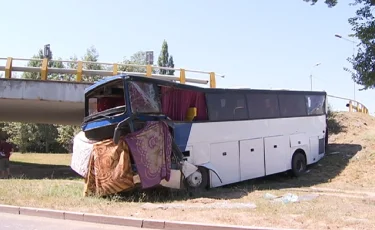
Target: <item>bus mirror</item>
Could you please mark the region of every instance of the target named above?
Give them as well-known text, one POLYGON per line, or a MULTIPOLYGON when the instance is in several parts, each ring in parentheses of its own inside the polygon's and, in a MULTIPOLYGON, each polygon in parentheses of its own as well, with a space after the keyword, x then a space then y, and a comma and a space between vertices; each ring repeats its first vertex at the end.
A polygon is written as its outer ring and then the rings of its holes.
POLYGON ((197 115, 197 108, 195 107, 190 107, 187 112, 186 117, 185 121, 186 120, 189 121, 193 121, 193 120, 197 115))
POLYGON ((348 104, 347 102, 346 107, 349 107, 349 103, 348 104))

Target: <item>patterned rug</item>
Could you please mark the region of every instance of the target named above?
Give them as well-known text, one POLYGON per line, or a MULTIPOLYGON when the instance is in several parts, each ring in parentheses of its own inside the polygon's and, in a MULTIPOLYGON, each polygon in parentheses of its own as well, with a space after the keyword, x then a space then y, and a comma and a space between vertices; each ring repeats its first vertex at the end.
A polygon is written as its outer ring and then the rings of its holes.
POLYGON ((88 175, 85 181, 86 184, 84 194, 85 196, 94 195, 103 196, 118 193, 134 187, 133 178, 133 172, 131 168, 129 149, 122 137, 117 145, 110 139, 94 144, 93 153, 89 159, 88 175))
POLYGON ((136 132, 126 135, 125 139, 130 149, 133 158, 136 164, 137 169, 141 182, 142 188, 149 188, 159 184, 164 179, 168 182, 170 178, 172 143, 172 138, 168 126, 165 122, 157 121, 151 121, 153 122, 148 122, 144 128, 136 132))

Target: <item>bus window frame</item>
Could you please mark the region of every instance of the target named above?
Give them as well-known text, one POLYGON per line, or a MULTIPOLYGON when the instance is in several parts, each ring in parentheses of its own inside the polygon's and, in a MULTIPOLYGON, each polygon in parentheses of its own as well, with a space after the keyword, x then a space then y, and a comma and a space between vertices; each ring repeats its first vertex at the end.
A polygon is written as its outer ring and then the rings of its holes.
POLYGON ((132 80, 126 79, 125 81, 126 87, 126 91, 123 92, 126 94, 127 94, 126 97, 128 105, 129 110, 129 114, 154 114, 158 115, 163 114, 162 109, 161 96, 161 92, 159 86, 161 85, 158 83, 146 81, 136 80, 132 80), (132 107, 132 103, 130 97, 130 90, 129 92, 130 87, 129 86, 130 82, 137 82, 147 84, 152 84, 154 89, 155 93, 159 98, 160 111, 158 112, 134 112, 132 107))
MULTIPOLYGON (((286 118, 301 117, 305 117, 309 116, 308 113, 308 109, 306 103, 306 94, 298 93, 292 94, 294 93, 289 92, 287 93, 280 93, 278 94, 279 106, 280 114, 280 118, 286 118), (300 104, 304 106, 304 110, 299 111, 304 113, 300 115, 284 115, 284 113, 282 111, 283 107, 282 105, 280 95, 281 97, 285 96, 293 98, 294 97, 298 96, 302 98, 303 98, 303 103, 300 104)), ((288 101, 287 105, 289 103, 288 101)), ((293 110, 296 111, 298 110, 293 110)))
POLYGON ((323 115, 327 113, 326 102, 327 104, 327 97, 324 95, 310 94, 306 94, 305 97, 306 101, 306 105, 308 116, 316 116, 323 115), (323 105, 322 103, 321 108, 322 112, 317 114, 312 114, 314 113, 309 114, 309 109, 310 111, 308 104, 309 97, 311 101, 311 97, 322 97, 323 99, 323 105))
POLYGON ((245 96, 247 101, 247 105, 249 117, 249 120, 268 119, 281 118, 280 112, 279 93, 271 92, 263 91, 265 92, 258 92, 250 91, 246 93, 245 92, 245 96), (269 95, 271 96, 267 98, 270 99, 275 99, 276 104, 277 106, 276 110, 277 112, 276 116, 270 116, 256 117, 252 117, 252 112, 250 111, 251 107, 249 107, 249 103, 251 106, 251 101, 253 100, 249 100, 249 97, 254 96, 254 95, 264 97, 265 95, 269 95))
MULTIPOLYGON (((205 92, 205 97, 207 108, 208 121, 200 121, 203 122, 217 122, 234 121, 238 121, 249 120, 249 116, 247 104, 247 99, 245 93, 240 91, 226 91, 218 92, 212 91, 214 92, 205 92), (244 100, 244 105, 247 117, 246 119, 226 119, 212 120, 212 112, 210 104, 213 102, 209 103, 209 97, 212 95, 236 95, 236 96, 240 95, 244 100)), ((234 108, 232 109, 235 109, 235 105, 234 108)))
POLYGON ((119 113, 117 113, 114 115, 108 116, 112 118, 114 117, 123 116, 127 114, 129 114, 129 101, 126 94, 128 90, 127 84, 125 79, 117 79, 117 80, 109 82, 105 84, 98 86, 98 88, 101 88, 106 87, 111 85, 115 85, 121 82, 123 86, 123 92, 122 96, 124 97, 124 102, 126 103, 122 106, 119 106, 105 110, 105 111, 98 112, 91 115, 88 115, 89 109, 89 101, 90 97, 94 94, 97 89, 95 89, 85 94, 85 112, 84 123, 89 122, 93 120, 98 121, 105 119, 108 119, 105 117, 109 115, 107 114, 111 114, 118 109, 122 108, 120 107, 125 107, 123 112, 119 113))

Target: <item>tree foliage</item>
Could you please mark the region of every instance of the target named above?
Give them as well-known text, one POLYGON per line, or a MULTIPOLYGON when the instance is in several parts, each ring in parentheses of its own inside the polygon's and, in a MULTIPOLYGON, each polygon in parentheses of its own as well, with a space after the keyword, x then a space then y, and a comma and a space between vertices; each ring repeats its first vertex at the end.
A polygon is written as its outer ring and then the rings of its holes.
MULTIPOLYGON (((161 67, 167 67, 174 68, 174 66, 173 55, 169 56, 168 45, 167 41, 165 40, 164 39, 162 46, 162 48, 160 54, 158 58, 158 66, 161 67)), ((162 74, 174 75, 175 70, 170 70, 161 69, 160 68, 159 73, 162 74)))
MULTIPOLYGON (((337 5, 337 0, 325 0, 325 4, 329 5, 327 6, 329 7, 333 7, 337 5)), ((315 5, 318 1, 319 0, 305 0, 303 1, 311 3, 311 5, 315 5)))
POLYGON ((357 38, 360 42, 358 46, 357 54, 352 58, 348 58, 349 62, 353 65, 354 72, 352 75, 353 80, 358 84, 363 86, 363 90, 375 88, 375 19, 372 13, 374 9, 375 1, 367 0, 356 0, 353 5, 361 4, 361 8, 356 11, 356 16, 349 19, 349 23, 350 23, 354 32, 352 36, 357 38))
MULTIPOLYGON (((125 59, 121 62, 126 65, 120 66, 119 67, 119 71, 132 72, 136 72, 145 73, 146 71, 147 70, 143 67, 131 66, 134 65, 146 65, 146 52, 142 51, 137 51, 139 52, 134 53, 129 59, 125 57, 123 58, 125 59)), ((155 70, 152 71, 155 73, 155 70)))

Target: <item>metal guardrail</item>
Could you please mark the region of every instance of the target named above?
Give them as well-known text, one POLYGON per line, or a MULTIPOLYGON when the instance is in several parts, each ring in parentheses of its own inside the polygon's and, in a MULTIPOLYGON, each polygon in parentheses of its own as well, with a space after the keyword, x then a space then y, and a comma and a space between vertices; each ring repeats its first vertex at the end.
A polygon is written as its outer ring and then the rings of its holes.
POLYGON ((350 101, 345 106, 349 108, 349 112, 357 112, 367 114, 369 114, 368 108, 361 103, 355 100, 347 98, 330 95, 326 95, 329 97, 345 100, 350 101))
POLYGON ((184 68, 176 68, 162 67, 150 65, 139 65, 135 64, 113 63, 97 62, 83 61, 61 60, 36 59, 16 58, 10 57, 6 58, 0 58, 0 60, 6 61, 6 65, 0 65, 0 71, 5 71, 5 78, 12 78, 12 72, 26 72, 41 73, 41 80, 48 80, 47 75, 51 73, 64 74, 75 74, 77 83, 83 81, 82 75, 91 76, 111 76, 124 73, 139 76, 153 77, 164 80, 177 81, 183 84, 188 83, 205 84, 209 84, 211 88, 216 88, 216 76, 224 77, 224 75, 217 75, 213 72, 183 69, 184 68), (33 61, 40 62, 41 67, 17 66, 13 66, 13 61, 33 61), (55 62, 75 64, 76 68, 54 68, 48 67, 48 63, 55 62), (97 64, 109 66, 109 70, 98 70, 84 69, 84 64, 97 64), (152 71, 156 69, 163 70, 173 70, 179 72, 179 76, 160 74, 154 74, 152 71), (209 76, 209 80, 195 79, 186 77, 186 73, 195 73, 204 74, 209 76), (146 73, 138 72, 133 72, 119 71, 119 67, 131 67, 144 68, 146 73))

